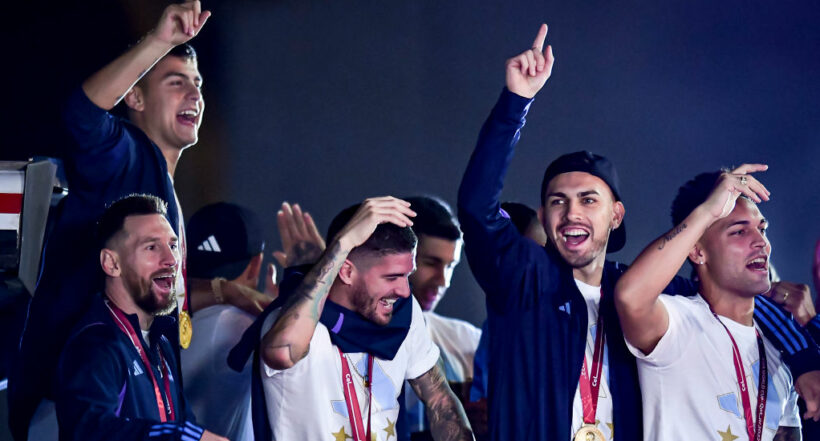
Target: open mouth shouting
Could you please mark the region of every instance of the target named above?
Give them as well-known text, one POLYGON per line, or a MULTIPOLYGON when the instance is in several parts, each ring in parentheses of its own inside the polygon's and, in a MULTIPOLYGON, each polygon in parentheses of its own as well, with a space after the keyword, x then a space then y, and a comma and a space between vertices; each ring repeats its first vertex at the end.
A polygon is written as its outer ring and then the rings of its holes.
POLYGON ((567 249, 575 249, 581 246, 589 239, 590 231, 585 227, 574 225, 563 227, 559 230, 559 238, 567 249))
POLYGON ((380 308, 383 312, 388 314, 392 313, 394 304, 398 299, 400 297, 391 297, 387 298, 383 298, 378 301, 380 308))
POLYGON ((764 255, 757 255, 751 259, 746 262, 746 268, 756 273, 768 274, 768 256, 764 255))
POLYGON ((173 290, 175 283, 175 274, 165 272, 152 278, 152 283, 155 292, 156 292, 164 297, 170 295, 173 290))
POLYGON ((187 109, 182 111, 177 114, 176 118, 179 123, 186 126, 192 127, 196 127, 198 123, 200 112, 197 108, 193 108, 191 109, 187 109))

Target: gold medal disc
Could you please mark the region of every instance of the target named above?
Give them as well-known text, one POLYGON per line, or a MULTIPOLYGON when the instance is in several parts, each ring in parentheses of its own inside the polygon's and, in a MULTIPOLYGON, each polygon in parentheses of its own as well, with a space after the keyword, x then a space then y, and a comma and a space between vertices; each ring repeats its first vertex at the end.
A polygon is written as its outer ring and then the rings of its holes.
POLYGON ((585 424, 578 430, 574 436, 574 441, 604 441, 605 439, 603 432, 593 425, 589 424, 585 424))
POLYGON ((183 349, 187 349, 190 345, 192 338, 192 324, 191 319, 187 311, 183 310, 179 312, 180 340, 180 345, 183 349))

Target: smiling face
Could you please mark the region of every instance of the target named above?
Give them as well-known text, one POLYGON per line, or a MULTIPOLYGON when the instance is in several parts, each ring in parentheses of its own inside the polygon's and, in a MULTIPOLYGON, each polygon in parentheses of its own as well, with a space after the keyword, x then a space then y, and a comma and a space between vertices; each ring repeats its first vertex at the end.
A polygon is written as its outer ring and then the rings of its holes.
POLYGON ((434 309, 449 287, 453 272, 460 260, 462 244, 461 240, 449 240, 422 234, 418 236, 418 245, 416 263, 416 270, 409 278, 413 293, 423 311, 429 311, 434 309))
POLYGON ((131 120, 147 134, 150 139, 163 149, 183 149, 196 143, 204 109, 204 101, 201 94, 202 79, 198 70, 196 59, 173 56, 166 56, 155 65, 151 70, 132 90, 126 100, 129 107, 131 120))
POLYGON ((384 326, 388 324, 392 318, 394 304, 397 299, 409 297, 410 293, 408 278, 415 268, 415 253, 389 254, 375 258, 370 264, 360 264, 352 281, 351 291, 348 301, 352 309, 367 319, 377 324, 384 326))
POLYGON ((696 248, 701 254, 691 258, 696 263, 703 260, 703 265, 697 265, 700 277, 723 290, 744 297, 751 297, 769 290, 770 286, 768 266, 771 246, 766 235, 767 222, 754 202, 744 198, 739 198, 733 211, 728 216, 713 223, 698 241, 696 248))
POLYGON ((149 315, 161 315, 169 313, 176 305, 173 290, 179 257, 177 238, 165 217, 158 214, 128 216, 123 223, 123 235, 114 248, 119 261, 120 277, 125 288, 137 306, 149 315))
POLYGON ((540 216, 549 240, 564 259, 574 268, 582 268, 599 259, 604 260, 610 231, 620 226, 624 213, 623 204, 619 201, 615 201, 611 191, 607 184, 599 178, 584 172, 568 172, 556 176, 549 182, 545 196, 544 204, 540 209, 540 216))

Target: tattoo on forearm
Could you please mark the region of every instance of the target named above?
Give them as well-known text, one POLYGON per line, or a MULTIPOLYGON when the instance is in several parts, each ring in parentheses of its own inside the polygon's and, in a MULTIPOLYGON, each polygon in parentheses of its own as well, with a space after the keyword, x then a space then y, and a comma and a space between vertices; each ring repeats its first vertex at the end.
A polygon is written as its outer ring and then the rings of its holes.
POLYGON ((685 229, 687 228, 686 223, 683 223, 677 227, 664 236, 662 241, 658 247, 658 250, 662 250, 668 242, 672 240, 685 229))
POLYGON ((440 368, 436 366, 418 378, 410 381, 411 386, 427 407, 427 414, 433 436, 437 440, 473 440, 473 435, 468 421, 462 406, 448 385, 440 368))

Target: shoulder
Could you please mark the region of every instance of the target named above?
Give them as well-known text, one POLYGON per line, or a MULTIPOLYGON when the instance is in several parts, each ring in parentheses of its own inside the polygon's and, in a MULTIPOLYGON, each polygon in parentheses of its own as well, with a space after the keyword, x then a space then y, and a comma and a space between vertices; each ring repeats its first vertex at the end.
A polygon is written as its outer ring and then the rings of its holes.
POLYGON ((474 336, 477 340, 481 334, 481 330, 467 321, 450 317, 446 317, 433 312, 429 312, 424 314, 427 320, 427 324, 431 331, 435 329, 456 334, 462 334, 470 336, 474 336))

